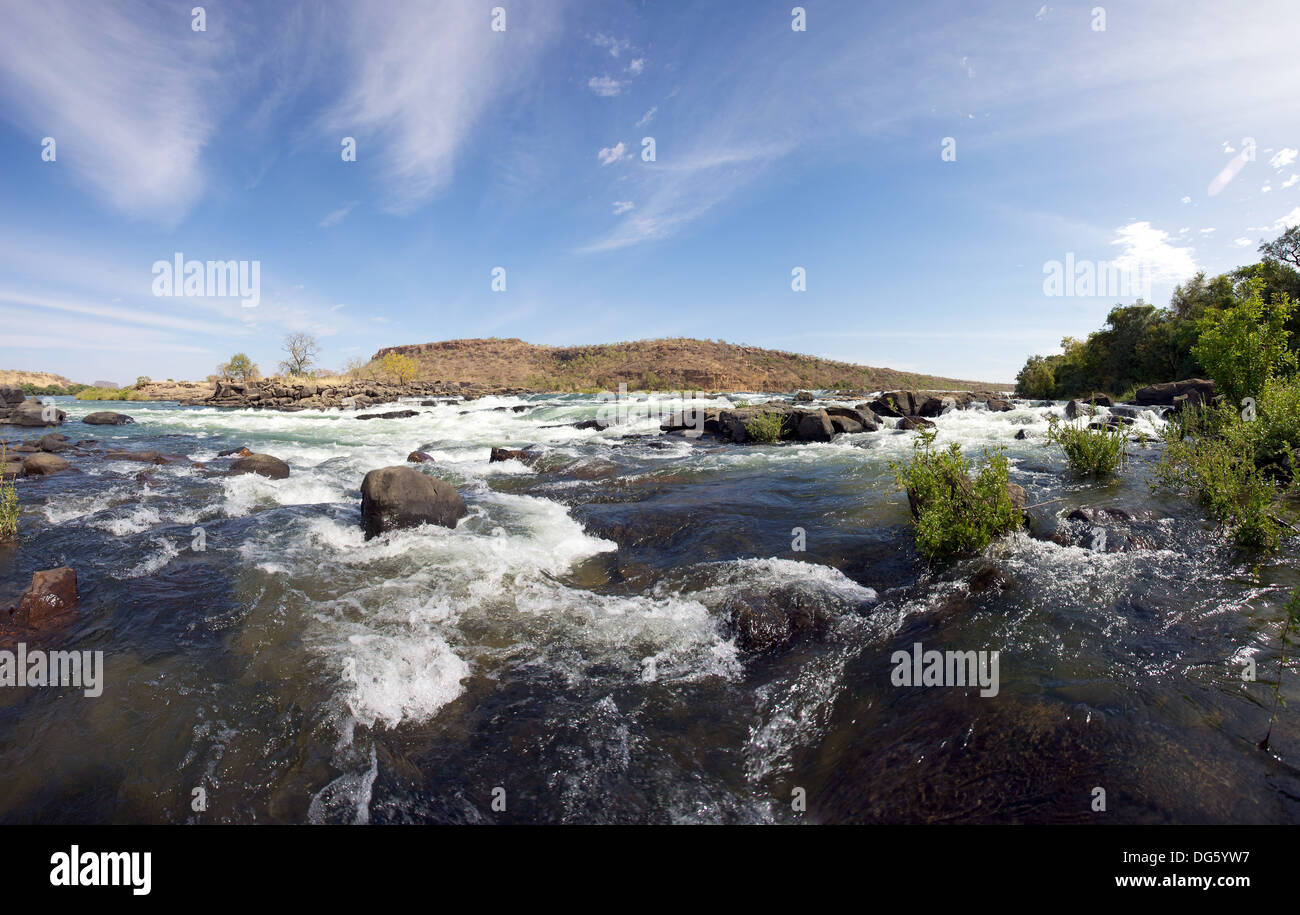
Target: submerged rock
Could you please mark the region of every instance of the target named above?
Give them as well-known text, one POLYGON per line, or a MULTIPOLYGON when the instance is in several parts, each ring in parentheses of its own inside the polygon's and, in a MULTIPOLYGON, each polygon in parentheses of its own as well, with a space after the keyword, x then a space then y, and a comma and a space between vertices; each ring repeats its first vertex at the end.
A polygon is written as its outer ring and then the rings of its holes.
POLYGON ((530 467, 542 456, 541 452, 528 450, 512 450, 503 448, 493 447, 490 452, 489 463, 494 463, 512 460, 517 460, 530 467))
POLYGON ((413 527, 428 523, 454 528, 468 510, 462 498, 449 484, 409 467, 395 466, 369 471, 363 480, 361 488, 361 506, 362 524, 367 540, 391 530, 413 527))
POLYGON ((722 606, 728 625, 733 633, 737 648, 749 653, 768 653, 789 647, 794 640, 805 634, 817 634, 825 628, 826 616, 813 600, 793 589, 784 589, 773 596, 739 594, 729 597, 722 606))
POLYGON ((425 452, 417 450, 408 454, 406 461, 410 463, 427 463, 434 462, 434 458, 425 452))
POLYGON ((358 420, 407 418, 418 415, 419 411, 411 410, 401 410, 381 413, 361 414, 354 417, 358 420))

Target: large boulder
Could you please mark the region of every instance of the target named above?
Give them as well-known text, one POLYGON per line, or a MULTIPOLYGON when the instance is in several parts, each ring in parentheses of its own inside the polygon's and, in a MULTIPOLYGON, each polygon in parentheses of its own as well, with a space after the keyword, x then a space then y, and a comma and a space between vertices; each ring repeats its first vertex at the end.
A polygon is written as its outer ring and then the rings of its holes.
POLYGON ((897 427, 900 431, 912 431, 935 428, 935 423, 927 419, 914 416, 906 416, 902 418, 897 427))
POLYGON ((50 453, 57 453, 71 449, 73 446, 68 437, 59 433, 48 433, 39 439, 38 446, 42 451, 50 453))
POLYGON ((464 501, 454 488, 442 481, 405 465, 375 469, 367 473, 361 485, 361 506, 362 524, 367 540, 391 530, 413 527, 428 523, 454 528, 467 511, 464 501))
POLYGON ((66 413, 50 405, 49 408, 38 400, 32 400, 24 401, 13 408, 6 420, 9 424, 23 426, 34 427, 58 425, 66 421, 66 413))
POLYGON ((20 388, 12 386, 0 386, 0 405, 4 405, 15 406, 22 403, 25 399, 25 395, 20 388))
POLYGON ((863 409, 866 405, 861 407, 853 408, 834 406, 827 407, 824 411, 830 418, 837 433, 850 433, 876 431, 879 429, 879 419, 868 409, 863 409))
POLYGON ((798 439, 802 441, 828 441, 835 435, 835 429, 825 409, 815 411, 800 411, 796 414, 797 418, 795 429, 798 439))
POLYGON ((290 468, 283 460, 267 454, 253 453, 246 457, 241 457, 232 464, 229 472, 232 476, 251 473, 274 479, 286 479, 290 474, 290 468))
POLYGON ((899 417, 914 415, 916 413, 913 400, 914 394, 909 391, 898 391, 884 393, 874 401, 869 404, 870 409, 878 416, 899 417))
POLYGON ((111 411, 100 411, 89 414, 82 419, 84 423, 96 425, 120 425, 136 422, 131 416, 124 414, 111 411))
POLYGON ((23 462, 23 474, 29 476, 40 476, 52 474, 69 468, 69 462, 53 454, 40 452, 26 456, 23 462))

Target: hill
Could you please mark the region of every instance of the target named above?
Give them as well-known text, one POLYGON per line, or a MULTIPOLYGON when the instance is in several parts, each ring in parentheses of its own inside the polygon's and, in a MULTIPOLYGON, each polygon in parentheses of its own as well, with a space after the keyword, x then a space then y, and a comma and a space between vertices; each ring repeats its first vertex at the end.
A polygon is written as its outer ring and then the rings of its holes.
POLYGON ((20 387, 25 384, 31 384, 41 387, 57 386, 62 387, 67 387, 73 384, 68 378, 54 373, 13 370, 0 370, 0 386, 9 386, 20 387))
POLYGON ((411 357, 418 365, 417 381, 464 382, 510 386, 549 391, 614 390, 623 382, 631 389, 733 391, 794 391, 801 388, 871 391, 903 388, 957 390, 1009 389, 1012 385, 963 380, 858 365, 805 355, 715 341, 673 338, 573 347, 553 347, 530 344, 518 339, 489 338, 456 340, 382 348, 372 360, 394 353, 411 357))

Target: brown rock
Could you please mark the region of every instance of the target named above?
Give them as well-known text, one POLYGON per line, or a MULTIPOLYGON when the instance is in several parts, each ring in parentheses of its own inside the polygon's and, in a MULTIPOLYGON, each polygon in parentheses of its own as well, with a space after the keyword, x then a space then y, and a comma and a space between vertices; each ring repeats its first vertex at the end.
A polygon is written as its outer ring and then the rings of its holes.
POLYGON ((34 572, 30 586, 22 596, 11 621, 12 625, 23 628, 39 626, 72 610, 78 601, 76 572, 68 566, 34 572))
POLYGON ((290 468, 284 461, 271 455, 254 453, 234 461, 229 471, 231 475, 238 475, 251 473, 274 479, 284 479, 290 475, 290 468))
POLYGON ((65 460, 55 455, 41 452, 29 455, 23 460, 23 469, 24 475, 47 475, 68 469, 71 465, 65 460))

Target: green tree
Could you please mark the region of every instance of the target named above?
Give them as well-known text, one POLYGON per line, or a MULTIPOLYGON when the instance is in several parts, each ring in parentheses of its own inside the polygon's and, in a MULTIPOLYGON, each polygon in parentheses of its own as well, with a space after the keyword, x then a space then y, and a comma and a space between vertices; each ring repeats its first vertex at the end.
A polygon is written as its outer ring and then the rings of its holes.
POLYGON ((1284 293, 1266 305, 1262 296, 1263 281, 1255 279, 1248 282, 1248 294, 1245 300, 1226 310, 1208 312, 1198 321, 1199 336, 1192 352, 1216 382, 1216 391, 1224 395, 1229 403, 1237 404, 1247 397, 1258 398, 1270 378, 1295 372, 1297 365, 1296 355, 1286 348, 1290 334, 1286 326, 1295 306, 1284 293))
POLYGON ((231 379, 245 381, 251 380, 259 374, 257 367, 245 353, 235 353, 228 362, 219 367, 219 371, 226 377, 231 379))

